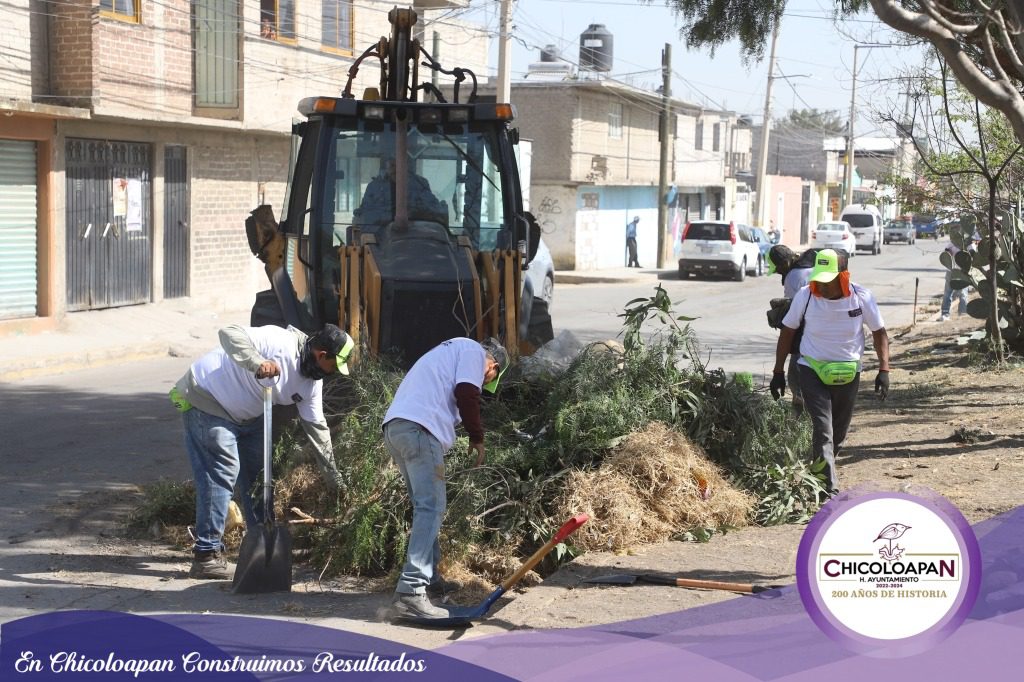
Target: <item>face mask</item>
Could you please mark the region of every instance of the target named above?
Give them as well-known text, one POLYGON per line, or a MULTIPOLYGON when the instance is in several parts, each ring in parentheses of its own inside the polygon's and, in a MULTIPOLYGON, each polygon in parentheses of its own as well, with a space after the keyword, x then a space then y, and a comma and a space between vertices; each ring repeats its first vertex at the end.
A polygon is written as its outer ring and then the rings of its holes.
POLYGON ((303 346, 300 356, 300 363, 299 370, 302 375, 313 380, 320 380, 326 378, 329 373, 324 371, 319 365, 316 360, 315 351, 308 340, 303 346))

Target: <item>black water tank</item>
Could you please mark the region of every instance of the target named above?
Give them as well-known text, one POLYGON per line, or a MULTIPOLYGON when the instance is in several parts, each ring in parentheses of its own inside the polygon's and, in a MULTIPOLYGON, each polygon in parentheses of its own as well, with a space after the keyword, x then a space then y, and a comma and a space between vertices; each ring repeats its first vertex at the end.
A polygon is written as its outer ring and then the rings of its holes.
POLYGON ((613 59, 613 35, 607 30, 603 24, 592 24, 580 35, 580 47, 579 68, 584 71, 607 72, 611 71, 613 59))
POLYGON ((556 62, 561 61, 561 58, 559 49, 555 44, 550 44, 541 49, 540 60, 542 62, 556 62))

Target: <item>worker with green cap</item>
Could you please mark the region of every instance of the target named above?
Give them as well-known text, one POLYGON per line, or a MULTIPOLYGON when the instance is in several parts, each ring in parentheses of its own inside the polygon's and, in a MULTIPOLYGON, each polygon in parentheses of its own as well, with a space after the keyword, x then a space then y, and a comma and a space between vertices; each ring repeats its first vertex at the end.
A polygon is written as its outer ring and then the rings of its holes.
POLYGON ((786 390, 786 379, 783 369, 796 331, 803 322, 804 329, 799 348, 798 375, 805 408, 812 421, 812 457, 825 459, 828 489, 832 494, 839 489, 835 455, 845 439, 852 417, 860 379, 861 361, 865 348, 864 325, 871 330, 879 367, 875 382, 875 391, 883 401, 888 396, 890 371, 888 340, 882 317, 874 297, 870 291, 850 281, 850 275, 840 255, 832 249, 825 249, 816 254, 809 285, 799 291, 782 321, 783 325, 776 351, 776 360, 770 387, 773 397, 780 398, 786 390))
POLYGON ((195 544, 189 577, 197 579, 227 579, 230 571, 222 554, 225 522, 233 490, 238 485, 246 524, 251 528, 262 522, 265 511, 250 493, 263 468, 263 388, 273 378, 272 399, 275 405, 296 405, 301 425, 315 448, 316 458, 327 486, 337 492, 345 483, 334 462, 332 442, 322 407, 322 379, 336 372, 348 375, 347 359, 354 347, 353 339, 335 325, 328 324, 311 336, 295 328, 227 326, 219 331, 220 346, 195 361, 170 392, 171 400, 183 416, 186 446, 193 472, 196 496, 195 544))
POLYGON ((510 363, 507 350, 494 338, 481 342, 466 338, 454 338, 440 344, 418 359, 402 381, 384 418, 382 427, 386 448, 402 474, 413 506, 413 520, 407 547, 407 558, 400 575, 393 600, 393 611, 398 617, 445 618, 448 612, 430 602, 430 596, 442 596, 455 587, 440 576, 437 567, 440 556, 438 537, 446 505, 444 457, 456 440, 455 428, 461 423, 469 434, 469 453, 476 453, 476 466, 484 462, 484 432, 480 412, 482 390, 493 394, 510 363))

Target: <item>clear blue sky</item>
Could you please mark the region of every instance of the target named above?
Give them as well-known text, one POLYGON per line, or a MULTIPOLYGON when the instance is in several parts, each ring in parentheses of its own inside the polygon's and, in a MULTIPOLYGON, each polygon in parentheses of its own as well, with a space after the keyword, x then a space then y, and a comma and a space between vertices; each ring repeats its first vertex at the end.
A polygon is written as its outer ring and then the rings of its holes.
MULTIPOLYGON (((652 89, 660 85, 661 51, 666 42, 672 44, 673 96, 750 115, 760 123, 768 69, 767 48, 763 62, 743 64, 737 42, 726 44, 711 57, 707 51, 688 50, 679 35, 677 22, 671 11, 659 0, 648 5, 634 0, 518 0, 514 5, 513 81, 520 79, 532 62, 539 61, 540 47, 555 43, 566 61, 578 62, 579 36, 591 23, 603 24, 614 36, 613 78, 652 89)), ((891 43, 896 36, 869 12, 838 24, 833 20, 831 0, 789 0, 779 38, 777 76, 784 75, 790 79, 776 79, 773 91, 773 116, 780 117, 791 108, 837 109, 845 121, 849 111, 854 41, 891 43)), ((925 58, 922 47, 859 50, 857 135, 871 134, 877 127, 870 119, 874 109, 903 111, 905 85, 893 79, 925 58)), ((475 2, 463 15, 483 25, 496 36, 498 28, 498 1, 475 2)), ((492 68, 497 68, 497 40, 492 44, 492 68)))

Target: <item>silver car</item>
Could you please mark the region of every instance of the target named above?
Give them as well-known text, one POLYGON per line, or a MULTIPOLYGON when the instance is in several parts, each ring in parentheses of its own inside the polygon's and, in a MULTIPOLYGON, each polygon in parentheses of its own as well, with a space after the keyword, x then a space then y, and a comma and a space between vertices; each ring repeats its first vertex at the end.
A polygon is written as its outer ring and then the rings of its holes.
POLYGON ((909 220, 891 220, 884 226, 884 243, 888 244, 894 241, 905 242, 909 244, 914 244, 916 239, 916 230, 914 224, 909 220))

